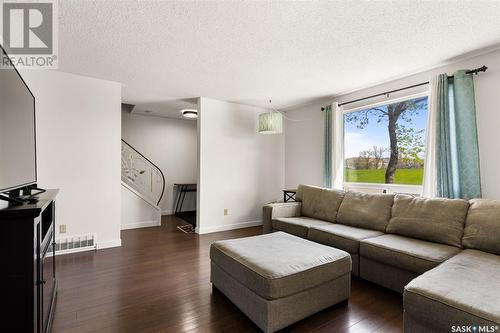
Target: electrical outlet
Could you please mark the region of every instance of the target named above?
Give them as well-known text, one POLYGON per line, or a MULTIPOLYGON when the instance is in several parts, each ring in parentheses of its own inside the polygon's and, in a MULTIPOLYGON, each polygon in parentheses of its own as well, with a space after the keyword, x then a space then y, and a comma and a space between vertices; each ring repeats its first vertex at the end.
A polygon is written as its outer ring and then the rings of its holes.
POLYGON ((59 226, 59 233, 64 234, 62 233, 66 233, 66 224, 62 224, 60 225, 59 226))
POLYGON ((229 211, 226 207, 224 210, 224 216, 227 216, 229 211))

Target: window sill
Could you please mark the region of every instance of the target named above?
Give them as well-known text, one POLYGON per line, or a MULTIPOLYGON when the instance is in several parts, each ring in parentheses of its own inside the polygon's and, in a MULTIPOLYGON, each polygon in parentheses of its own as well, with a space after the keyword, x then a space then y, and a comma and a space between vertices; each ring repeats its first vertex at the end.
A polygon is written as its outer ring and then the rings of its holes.
POLYGON ((408 194, 421 196, 423 187, 420 185, 415 185, 393 184, 369 183, 358 183, 346 182, 343 186, 345 190, 350 190, 369 193, 375 193, 408 194))

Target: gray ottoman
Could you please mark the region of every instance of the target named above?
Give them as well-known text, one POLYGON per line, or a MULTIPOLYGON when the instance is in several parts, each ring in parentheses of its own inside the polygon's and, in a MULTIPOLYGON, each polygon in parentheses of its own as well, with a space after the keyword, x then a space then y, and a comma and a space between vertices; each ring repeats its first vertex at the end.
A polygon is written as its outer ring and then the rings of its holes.
POLYGON ((211 281, 214 287, 223 293, 258 326, 266 332, 274 332, 330 306, 348 299, 350 294, 351 258, 347 252, 319 244, 282 232, 277 232, 258 236, 216 242, 211 245, 210 253, 211 263, 211 281))

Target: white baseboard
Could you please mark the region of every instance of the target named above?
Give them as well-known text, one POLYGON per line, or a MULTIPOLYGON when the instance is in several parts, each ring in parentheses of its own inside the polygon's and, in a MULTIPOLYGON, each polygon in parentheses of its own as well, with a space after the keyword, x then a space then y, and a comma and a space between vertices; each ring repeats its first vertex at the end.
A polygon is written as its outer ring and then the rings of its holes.
POLYGON ((101 241, 97 242, 97 248, 98 250, 107 248, 120 247, 121 245, 121 239, 117 239, 115 240, 101 241))
POLYGON ((144 221, 140 222, 132 223, 121 225, 121 230, 135 229, 140 228, 149 227, 160 226, 162 222, 158 221, 144 221))
POLYGON ((200 234, 204 234, 223 231, 231 230, 250 227, 263 225, 261 220, 256 220, 258 221, 252 221, 223 225, 211 226, 204 228, 197 228, 196 232, 200 234))
POLYGON ((169 209, 170 210, 162 210, 161 214, 164 215, 173 215, 173 210, 169 209))

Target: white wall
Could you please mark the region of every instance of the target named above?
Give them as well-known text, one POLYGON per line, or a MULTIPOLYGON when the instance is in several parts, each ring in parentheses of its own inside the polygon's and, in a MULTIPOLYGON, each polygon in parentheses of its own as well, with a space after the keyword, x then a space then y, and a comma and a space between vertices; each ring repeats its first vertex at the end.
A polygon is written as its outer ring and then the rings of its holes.
POLYGON ((200 116, 198 122, 200 165, 198 187, 198 233, 206 233, 262 224, 262 206, 267 203, 281 198, 281 191, 283 184, 283 135, 263 135, 257 133, 256 122, 258 114, 267 111, 260 108, 219 101, 201 97, 199 103, 200 116), (224 208, 228 208, 228 215, 224 216, 224 208))
MULTIPOLYGON (((174 197, 175 196, 173 183, 196 183, 197 177, 197 121, 133 114, 123 111, 122 114, 122 138, 139 151, 159 167, 165 175, 166 181, 166 186, 164 196, 160 204, 164 215, 172 214, 174 197)), ((194 193, 187 193, 185 202, 183 206, 183 210, 194 210, 196 207, 196 197, 194 193)))
POLYGON ((319 100, 319 101, 309 105, 297 107, 286 112, 285 126, 284 134, 285 140, 285 187, 290 188, 295 188, 299 184, 307 184, 319 186, 324 186, 324 158, 323 154, 324 140, 324 113, 320 111, 321 107, 328 103, 330 100, 319 100))
POLYGON ((122 184, 121 193, 121 230, 157 226, 161 225, 161 211, 144 200, 134 191, 125 185, 122 184))
MULTIPOLYGON (((318 167, 317 162, 323 163, 323 131, 318 130, 323 126, 323 118, 316 114, 321 114, 320 106, 328 102, 338 101, 343 102, 402 87, 427 81, 437 74, 446 72, 450 74, 459 69, 472 69, 484 65, 488 66, 488 71, 475 77, 476 108, 477 113, 483 197, 495 199, 500 199, 500 175, 497 170, 500 163, 500 155, 498 151, 498 144, 500 140, 500 133, 499 129, 500 121, 500 96, 499 92, 500 82, 500 49, 490 53, 466 59, 417 74, 334 98, 314 104, 289 109, 287 115, 296 117, 311 118, 309 123, 295 124, 289 121, 285 122, 286 143, 285 172, 285 182, 287 187, 294 187, 301 183, 308 183, 319 184, 317 180, 322 179, 323 170, 318 167), (315 148, 297 144, 304 136, 304 128, 307 132, 307 140, 316 144, 315 148)), ((393 94, 390 98, 396 98, 398 94, 393 94)), ((417 92, 419 89, 404 92, 417 92)))
POLYGON ((117 246, 121 245, 120 234, 120 145, 121 85, 117 83, 54 71, 33 70, 21 72, 36 99, 38 178, 39 186, 45 188, 59 188, 60 192, 57 201, 57 224, 67 224, 67 235, 77 235, 95 232, 98 248, 117 246))

